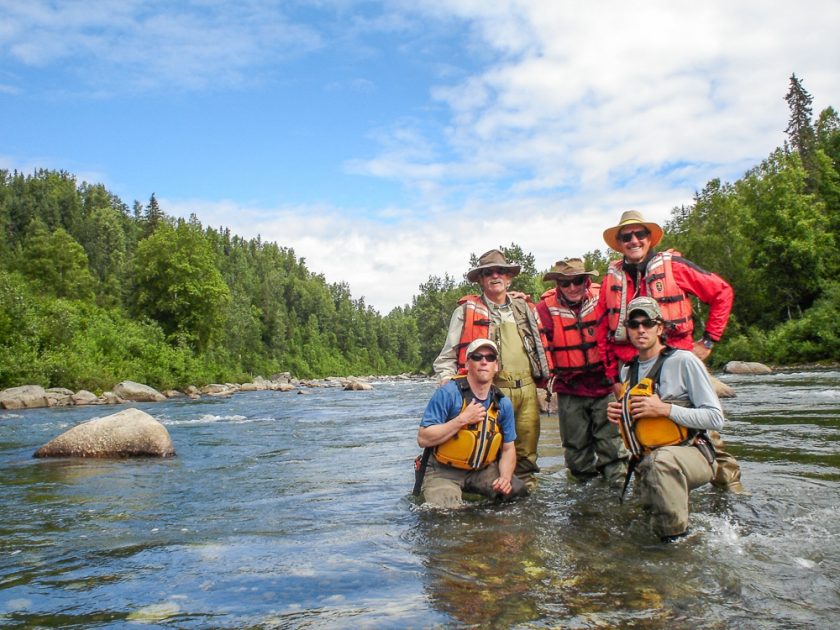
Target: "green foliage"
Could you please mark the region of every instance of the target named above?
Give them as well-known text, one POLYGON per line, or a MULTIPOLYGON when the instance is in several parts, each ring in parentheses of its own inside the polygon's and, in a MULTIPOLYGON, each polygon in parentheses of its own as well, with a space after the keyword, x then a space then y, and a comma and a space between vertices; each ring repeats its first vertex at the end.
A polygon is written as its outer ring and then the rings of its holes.
POLYGON ((419 287, 419 293, 413 300, 412 310, 419 336, 422 341, 420 349, 420 364, 425 371, 431 371, 431 366, 444 344, 450 320, 460 298, 464 295, 470 293, 477 293, 476 286, 465 282, 459 284, 447 274, 442 278, 435 276, 430 276, 428 280, 419 287))
POLYGON ((62 228, 58 228, 50 234, 40 220, 35 219, 23 247, 22 270, 34 285, 43 292, 62 298, 92 299, 93 295, 94 279, 89 270, 87 257, 81 245, 62 228))
POLYGON ((134 274, 136 312, 156 320, 169 336, 184 339, 200 351, 206 350, 214 337, 219 335, 226 309, 230 301, 230 292, 214 262, 214 255, 199 226, 179 220, 175 228, 167 222, 158 222, 156 231, 139 243, 136 254, 134 274))

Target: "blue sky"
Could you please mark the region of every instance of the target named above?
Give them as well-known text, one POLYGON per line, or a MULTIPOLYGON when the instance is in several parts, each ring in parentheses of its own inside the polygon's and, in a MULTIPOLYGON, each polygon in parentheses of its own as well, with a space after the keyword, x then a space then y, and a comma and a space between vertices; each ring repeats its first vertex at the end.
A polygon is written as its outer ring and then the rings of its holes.
POLYGON ((438 1, 194 2, 0 0, 0 168, 30 172, 36 168, 66 169, 82 181, 102 183, 129 205, 155 194, 165 212, 179 217, 195 213, 205 225, 230 227, 234 233, 291 247, 329 281, 347 281, 354 294, 383 312, 409 301, 429 275, 463 275, 471 254, 514 242, 535 255, 538 267, 546 268, 558 259, 605 247, 600 233, 630 207, 661 223, 713 177, 733 181, 784 141, 788 79, 794 71, 814 97, 814 114, 829 105, 840 108, 840 4, 831 0, 807 2, 704 2, 438 1))

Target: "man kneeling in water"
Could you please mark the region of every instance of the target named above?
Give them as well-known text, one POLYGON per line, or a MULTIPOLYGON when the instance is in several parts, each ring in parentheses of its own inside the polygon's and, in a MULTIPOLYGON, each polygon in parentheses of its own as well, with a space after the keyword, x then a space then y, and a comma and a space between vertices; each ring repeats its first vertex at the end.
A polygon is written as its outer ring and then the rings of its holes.
POLYGON ((637 297, 628 304, 626 326, 630 342, 638 351, 638 356, 623 367, 621 373, 623 385, 621 402, 609 402, 608 419, 618 425, 631 457, 630 472, 636 464, 642 504, 652 512, 654 532, 666 543, 688 533, 689 492, 712 481, 717 464, 705 430, 720 430, 725 422, 722 410, 704 365, 693 353, 664 345, 665 324, 656 301, 649 297, 637 297))
POLYGON ((487 339, 475 339, 467 348, 466 375, 454 378, 435 391, 426 408, 417 435, 418 444, 426 450, 424 457, 428 462, 422 484, 422 491, 425 502, 439 507, 453 508, 462 506, 462 491, 507 499, 528 494, 525 484, 513 475, 516 464, 514 411, 511 403, 492 383, 498 368, 498 349, 495 343, 487 339))

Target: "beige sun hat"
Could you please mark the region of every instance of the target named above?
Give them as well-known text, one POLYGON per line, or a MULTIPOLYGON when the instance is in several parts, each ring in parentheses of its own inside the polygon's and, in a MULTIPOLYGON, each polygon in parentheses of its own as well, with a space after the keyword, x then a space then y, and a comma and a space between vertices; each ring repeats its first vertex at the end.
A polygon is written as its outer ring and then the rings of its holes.
POLYGON ((579 258, 569 258, 555 263, 553 268, 543 276, 543 281, 560 280, 565 278, 583 275, 587 275, 595 277, 599 275, 597 271, 587 271, 583 260, 579 258))
POLYGON ((664 234, 663 230, 658 224, 645 220, 639 211, 633 210, 629 210, 622 213, 619 224, 604 231, 603 238, 609 247, 618 252, 622 252, 621 245, 618 240, 618 234, 621 229, 627 226, 639 224, 647 228, 650 232, 651 247, 655 247, 659 242, 664 234))
POLYGON ((484 338, 479 338, 472 341, 468 346, 466 352, 467 355, 471 354, 475 351, 483 347, 489 347, 498 354, 498 348, 496 344, 491 340, 484 338))
POLYGON ((514 276, 519 274, 521 269, 520 265, 512 264, 508 263, 502 252, 497 249, 493 249, 486 252, 479 258, 478 265, 467 273, 467 279, 471 282, 477 282, 481 271, 490 268, 502 268, 514 276))

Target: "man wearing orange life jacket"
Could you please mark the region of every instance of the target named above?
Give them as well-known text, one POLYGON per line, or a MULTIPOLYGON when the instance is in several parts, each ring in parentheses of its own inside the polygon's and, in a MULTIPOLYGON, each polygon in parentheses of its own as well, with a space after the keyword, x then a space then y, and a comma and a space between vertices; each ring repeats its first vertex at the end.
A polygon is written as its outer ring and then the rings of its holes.
POLYGON ((516 475, 532 490, 536 484, 535 473, 540 471, 537 462, 537 450, 540 428, 540 410, 536 388, 545 384, 550 376, 551 365, 545 350, 547 343, 542 333, 535 306, 519 298, 513 298, 507 294, 512 278, 520 272, 520 266, 508 263, 502 252, 495 249, 482 254, 477 266, 468 272, 467 279, 480 285, 482 289, 482 296, 470 295, 462 297, 452 316, 444 346, 433 365, 440 385, 464 370, 466 363, 466 347, 477 338, 488 338, 498 346, 500 365, 494 383, 511 402, 514 408, 516 433, 516 475))
MULTIPOLYGON (((665 333, 668 346, 691 351, 702 361, 709 356, 715 343, 721 338, 727 323, 734 297, 731 286, 719 276, 703 269, 675 252, 656 252, 655 248, 664 234, 659 224, 645 220, 637 210, 623 212, 618 224, 604 231, 603 236, 609 247, 623 255, 622 259, 611 264, 602 284, 596 316, 600 319, 597 330, 598 349, 605 364, 606 377, 612 381, 616 396, 619 390, 618 371, 620 366, 635 358, 637 351, 630 342, 622 323, 627 317, 626 306, 634 297, 647 296, 656 300, 667 324, 665 333), (703 335, 696 342, 693 338, 693 322, 690 295, 694 295, 710 307, 703 335)), ((737 492, 743 491, 740 479, 740 468, 736 460, 724 450, 724 445, 715 432, 710 432, 718 453, 718 474, 713 484, 737 492)))
POLYGON ((597 276, 597 272, 587 271, 581 258, 573 258, 555 263, 553 269, 542 277, 544 281, 556 281, 556 288, 546 292, 536 307, 549 342, 549 351, 554 363, 552 391, 557 395, 560 431, 563 444, 566 467, 576 479, 584 480, 601 475, 614 487, 621 487, 626 474, 627 457, 617 426, 609 422, 607 415, 607 403, 613 396, 613 388, 605 376, 604 365, 598 352, 595 333, 597 322, 595 314, 598 297, 592 286, 592 276, 597 276))

